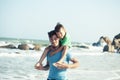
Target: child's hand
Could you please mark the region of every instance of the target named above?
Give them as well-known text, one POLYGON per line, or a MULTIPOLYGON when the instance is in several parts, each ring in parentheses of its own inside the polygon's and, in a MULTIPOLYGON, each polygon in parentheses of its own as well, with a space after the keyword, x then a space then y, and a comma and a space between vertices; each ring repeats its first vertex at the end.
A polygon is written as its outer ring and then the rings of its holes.
POLYGON ((42 70, 43 70, 43 68, 42 64, 40 64, 39 62, 35 64, 35 69, 42 70))

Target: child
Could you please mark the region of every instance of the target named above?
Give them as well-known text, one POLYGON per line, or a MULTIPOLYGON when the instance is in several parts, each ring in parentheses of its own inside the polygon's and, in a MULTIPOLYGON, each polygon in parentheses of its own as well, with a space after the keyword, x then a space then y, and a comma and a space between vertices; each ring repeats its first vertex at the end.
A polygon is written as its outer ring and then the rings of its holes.
POLYGON ((58 62, 54 63, 54 66, 57 66, 57 64, 62 63, 65 58, 67 51, 71 46, 71 42, 70 37, 67 33, 63 25, 59 23, 57 23, 57 25, 55 27, 55 31, 57 35, 60 40, 60 45, 61 47, 57 49, 57 50, 52 53, 53 54, 54 54, 62 50, 62 56, 60 60, 58 62))

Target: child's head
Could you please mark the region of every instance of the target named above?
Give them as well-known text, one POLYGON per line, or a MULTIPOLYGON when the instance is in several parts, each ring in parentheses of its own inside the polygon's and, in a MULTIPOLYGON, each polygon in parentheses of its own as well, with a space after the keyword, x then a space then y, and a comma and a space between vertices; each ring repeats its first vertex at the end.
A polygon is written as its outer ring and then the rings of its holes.
POLYGON ((64 37, 66 33, 66 31, 62 24, 58 23, 57 24, 55 27, 55 31, 57 35, 60 39, 64 38, 64 37))

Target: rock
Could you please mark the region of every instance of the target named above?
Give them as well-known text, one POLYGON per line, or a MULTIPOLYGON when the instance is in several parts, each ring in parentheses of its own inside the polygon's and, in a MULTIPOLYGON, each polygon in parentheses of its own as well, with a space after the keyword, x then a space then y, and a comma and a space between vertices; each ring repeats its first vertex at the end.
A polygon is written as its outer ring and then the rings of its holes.
POLYGON ((0 48, 5 48, 16 49, 16 47, 12 44, 8 44, 10 45, 0 46, 0 48))
POLYGON ((106 44, 110 45, 112 42, 108 37, 103 37, 103 39, 106 43, 106 44))
POLYGON ((35 48, 34 46, 34 50, 41 50, 41 49, 40 45, 36 44, 34 44, 35 48))
POLYGON ((26 44, 20 44, 22 45, 18 45, 18 49, 25 50, 29 50, 29 46, 26 44))
POLYGON ((117 39, 120 39, 120 33, 118 34, 113 38, 117 39))
POLYGON ((100 42, 96 42, 98 43, 93 43, 92 46, 101 46, 100 42))
POLYGON ((81 48, 89 49, 89 47, 87 46, 82 45, 78 47, 81 48))
POLYGON ((92 46, 98 46, 96 47, 103 46, 104 40, 103 38, 105 37, 101 36, 98 41, 93 43, 92 46))
POLYGON ((107 52, 109 49, 108 45, 105 45, 103 49, 103 52, 107 52))
POLYGON ((118 34, 116 36, 115 35, 113 39, 112 46, 113 44, 116 50, 117 48, 117 52, 120 53, 120 33, 118 34))
POLYGON ((103 52, 114 52, 114 46, 112 45, 105 45, 103 49, 103 52))

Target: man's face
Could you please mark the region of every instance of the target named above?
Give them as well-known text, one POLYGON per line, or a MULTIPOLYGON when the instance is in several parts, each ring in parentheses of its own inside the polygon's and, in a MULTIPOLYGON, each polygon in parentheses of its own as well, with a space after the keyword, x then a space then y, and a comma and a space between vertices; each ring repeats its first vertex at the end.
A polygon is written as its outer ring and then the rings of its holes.
POLYGON ((56 32, 57 36, 61 39, 64 38, 65 34, 65 30, 62 28, 58 31, 60 32, 56 32))
POLYGON ((59 45, 59 38, 55 35, 54 35, 50 38, 49 39, 51 43, 51 45, 55 47, 59 45))

